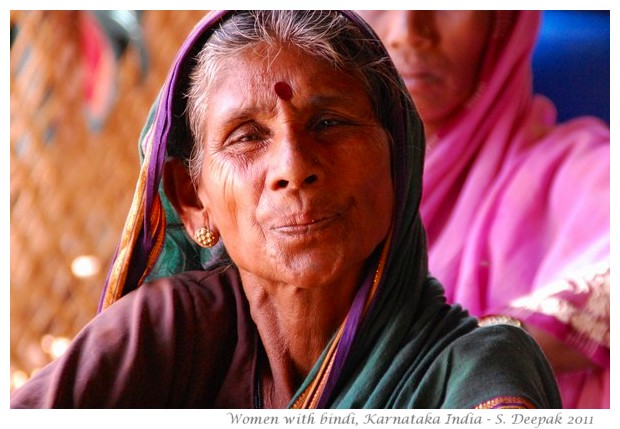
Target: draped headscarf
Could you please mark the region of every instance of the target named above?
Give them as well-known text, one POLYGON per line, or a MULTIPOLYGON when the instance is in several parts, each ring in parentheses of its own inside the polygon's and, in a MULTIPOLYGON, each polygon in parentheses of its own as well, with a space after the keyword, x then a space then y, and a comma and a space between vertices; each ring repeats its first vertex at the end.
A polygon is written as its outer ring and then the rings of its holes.
MULTIPOLYGON (((452 355, 444 351, 457 339, 475 330, 478 323, 457 306, 446 306, 441 285, 428 278, 425 233, 420 219, 419 206, 422 194, 422 174, 425 150, 422 124, 404 85, 390 61, 387 74, 380 79, 382 98, 376 110, 391 139, 391 159, 395 202, 392 230, 385 242, 368 261, 365 274, 346 318, 291 402, 290 407, 405 407, 421 403, 431 407, 441 403, 455 407, 472 407, 483 402, 471 391, 439 387, 433 379, 428 380, 428 369, 434 364, 436 374, 449 374, 447 366, 455 364, 452 355), (443 353, 446 359, 436 359, 443 353)), ((101 311, 148 279, 177 273, 189 269, 203 269, 220 264, 228 257, 223 246, 201 254, 186 236, 161 186, 163 166, 167 156, 175 155, 178 144, 189 136, 183 116, 185 108, 184 92, 195 55, 218 23, 226 18, 230 12, 218 11, 209 14, 196 26, 179 51, 141 137, 143 163, 132 206, 101 300, 101 311)), ((525 378, 530 385, 523 396, 509 398, 518 402, 527 397, 539 406, 557 406, 546 362, 528 339, 518 349, 529 357, 539 356, 538 364, 532 366, 532 360, 524 359, 524 371, 534 370, 537 375, 525 378)), ((360 28, 377 58, 387 58, 387 53, 376 35, 354 13, 342 12, 360 28)), ((486 400, 506 393, 513 386, 492 383, 481 380, 486 400)), ((462 368, 459 377, 474 379, 475 367, 462 368)), ((480 334, 471 341, 477 348, 487 344, 480 334)), ((485 333, 487 340, 494 335, 485 333)), ((484 370, 488 377, 493 371, 484 370)))
POLYGON ((458 116, 428 140, 421 211, 428 236, 430 271, 444 284, 448 301, 460 303, 478 317, 493 314, 504 314, 516 317, 553 335, 601 366, 602 370, 559 376, 565 407, 609 407, 609 138, 609 129, 601 120, 583 117, 557 125, 555 108, 548 98, 533 94, 531 59, 540 23, 540 11, 497 11, 494 28, 482 61, 478 88, 458 116))
MULTIPOLYGON (((202 250, 185 235, 180 221, 162 189, 163 166, 168 155, 177 151, 173 146, 189 134, 184 120, 178 120, 185 108, 184 89, 195 56, 215 25, 227 16, 226 10, 210 13, 196 25, 178 53, 141 136, 140 145, 143 161, 133 201, 115 258, 109 273, 100 304, 100 311, 106 308, 148 279, 216 265, 227 257, 221 245, 213 250, 202 250)), ((372 305, 380 312, 385 300, 399 300, 398 294, 376 293, 381 289, 393 289, 391 284, 422 284, 427 275, 424 232, 419 217, 418 208, 421 197, 421 179, 424 150, 424 140, 421 122, 404 87, 393 84, 401 80, 392 65, 391 74, 383 84, 386 96, 378 110, 385 119, 384 125, 389 131, 394 144, 392 151, 392 167, 396 199, 393 229, 394 233, 382 253, 374 258, 374 269, 369 269, 366 278, 360 287, 346 322, 340 329, 338 345, 329 361, 331 378, 320 388, 330 390, 348 354, 363 314, 372 305), (395 258, 399 254, 408 256, 395 258)), ((373 40, 378 58, 386 57, 385 51, 378 39, 364 22, 352 13, 344 13, 352 20, 373 40)), ((318 402, 319 396, 306 399, 318 402)), ((422 292, 419 286, 414 292, 418 295, 422 292)))

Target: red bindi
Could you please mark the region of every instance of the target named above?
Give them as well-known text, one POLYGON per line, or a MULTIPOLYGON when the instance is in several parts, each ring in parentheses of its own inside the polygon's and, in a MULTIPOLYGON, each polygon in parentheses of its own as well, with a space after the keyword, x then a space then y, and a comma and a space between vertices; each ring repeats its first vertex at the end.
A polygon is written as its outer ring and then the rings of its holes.
POLYGON ((274 90, 279 98, 286 101, 290 100, 292 98, 293 94, 292 87, 291 89, 290 85, 284 82, 281 81, 274 84, 274 90))

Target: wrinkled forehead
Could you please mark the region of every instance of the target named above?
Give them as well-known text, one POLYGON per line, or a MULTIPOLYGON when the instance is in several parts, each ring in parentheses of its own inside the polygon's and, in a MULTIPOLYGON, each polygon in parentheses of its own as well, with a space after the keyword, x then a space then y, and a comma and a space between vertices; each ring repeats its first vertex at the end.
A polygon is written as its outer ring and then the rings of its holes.
POLYGON ((218 60, 214 68, 215 72, 209 77, 210 81, 205 83, 210 92, 219 87, 225 86, 246 91, 248 98, 254 95, 259 91, 266 91, 270 94, 284 101, 292 100, 296 94, 309 91, 319 91, 346 97, 353 86, 357 87, 368 96, 367 90, 359 73, 353 70, 341 69, 336 67, 327 60, 298 47, 283 43, 270 44, 260 43, 253 47, 248 47, 233 57, 227 57, 218 60))
POLYGON ((336 66, 328 59, 318 55, 310 50, 285 42, 271 41, 269 42, 257 42, 245 47, 234 55, 214 59, 213 69, 208 75, 209 81, 205 82, 205 88, 210 90, 220 84, 222 77, 231 80, 229 84, 246 86, 249 95, 260 88, 269 87, 272 93, 282 99, 289 99, 303 87, 318 86, 318 82, 324 82, 330 86, 336 91, 346 91, 354 80, 368 92, 368 88, 364 84, 365 80, 362 71, 340 65, 336 66))

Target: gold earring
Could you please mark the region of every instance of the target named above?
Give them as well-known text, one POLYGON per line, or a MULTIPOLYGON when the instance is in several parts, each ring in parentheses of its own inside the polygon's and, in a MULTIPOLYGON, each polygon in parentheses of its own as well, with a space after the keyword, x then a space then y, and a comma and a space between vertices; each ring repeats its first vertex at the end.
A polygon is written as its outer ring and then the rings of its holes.
POLYGON ((195 232, 194 239, 200 246, 204 248, 208 248, 212 247, 216 244, 218 240, 214 232, 206 227, 201 227, 195 232))

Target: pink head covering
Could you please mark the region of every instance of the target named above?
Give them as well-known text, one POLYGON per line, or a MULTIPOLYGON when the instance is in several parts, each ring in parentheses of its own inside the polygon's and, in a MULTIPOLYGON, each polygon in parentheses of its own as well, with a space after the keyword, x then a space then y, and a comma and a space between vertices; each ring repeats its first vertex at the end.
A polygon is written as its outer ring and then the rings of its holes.
POLYGON ((540 13, 535 11, 498 11, 495 17, 494 29, 484 55, 478 89, 456 118, 428 140, 421 213, 428 233, 430 270, 445 286, 448 300, 462 304, 475 315, 502 314, 512 315, 555 336, 604 368, 592 374, 575 374, 559 379, 565 407, 609 408, 609 129, 603 122, 593 118, 579 118, 558 126, 555 107, 549 100, 532 92, 531 57, 540 25, 540 13), (587 385, 589 379, 595 385, 594 394, 587 385))

